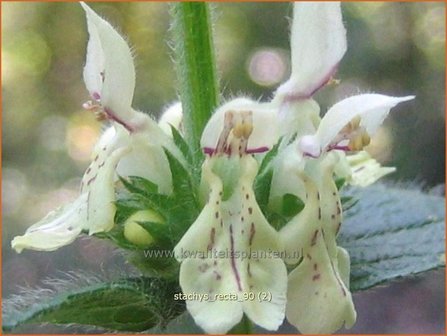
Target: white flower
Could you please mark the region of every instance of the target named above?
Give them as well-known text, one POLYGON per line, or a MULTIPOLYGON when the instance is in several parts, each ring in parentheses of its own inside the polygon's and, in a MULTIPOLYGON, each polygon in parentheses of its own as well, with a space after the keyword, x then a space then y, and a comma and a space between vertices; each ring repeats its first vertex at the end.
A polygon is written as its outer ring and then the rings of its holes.
POLYGON ((206 154, 211 154, 215 152, 222 152, 222 150, 228 154, 232 152, 230 146, 233 137, 238 130, 238 127, 250 127, 250 136, 246 138, 246 153, 260 153, 268 151, 276 144, 279 135, 278 122, 274 106, 268 103, 259 103, 247 98, 236 98, 217 109, 207 124, 202 134, 201 145, 206 154), (244 119, 246 115, 249 115, 248 120, 244 119))
POLYGON ((293 265, 300 262, 289 275, 286 314, 288 321, 295 326, 301 333, 320 334, 326 334, 334 332, 344 325, 349 328, 355 323, 356 314, 349 289, 349 256, 346 251, 336 245, 336 237, 339 231, 342 219, 342 210, 338 192, 333 179, 333 171, 338 159, 337 153, 330 153, 316 160, 303 158, 306 162, 303 170, 297 172, 304 186, 306 193, 304 209, 289 222, 280 232, 286 255, 295 257, 284 259, 288 263, 293 265))
MULTIPOLYGON (((342 212, 339 194, 332 177, 338 164, 347 165, 345 154, 363 150, 392 107, 399 103, 415 98, 411 96, 399 98, 375 94, 363 94, 347 98, 334 105, 320 121, 319 107, 311 98, 313 94, 330 80, 347 48, 345 29, 343 25, 340 4, 336 2, 303 3, 298 1, 294 6, 291 40, 292 62, 292 73, 290 79, 279 87, 273 102, 279 106, 283 139, 281 150, 275 162, 270 201, 275 204, 285 193, 295 194, 305 201, 305 208, 289 222, 279 233, 288 257, 284 261, 297 267, 289 274, 286 314, 288 321, 304 333, 332 333, 344 325, 348 328, 355 324, 356 314, 349 289, 349 254, 337 245, 335 240, 342 221, 342 212)), ((384 168, 380 169, 375 161, 366 159, 362 165, 348 169, 350 182, 365 185, 392 170, 384 168)))
POLYGON ((375 160, 365 151, 362 151, 356 154, 347 156, 347 161, 349 165, 350 171, 348 175, 350 179, 348 182, 354 186, 365 187, 372 184, 382 177, 395 171, 396 169, 393 167, 383 167, 375 160))
POLYGON ((31 226, 23 236, 15 237, 12 242, 12 246, 18 253, 25 248, 50 251, 70 243, 83 231, 93 234, 110 230, 114 226, 115 204, 115 185, 118 175, 127 176, 133 175, 144 177, 157 184, 160 192, 170 193, 172 186, 168 163, 163 150, 163 146, 175 152, 175 147, 170 139, 148 115, 133 110, 131 106, 135 84, 135 73, 132 56, 128 45, 109 23, 102 19, 85 4, 81 3, 86 13, 90 38, 88 43, 86 64, 84 70, 84 78, 86 86, 94 102, 85 103, 84 107, 97 113, 100 117, 112 121, 112 126, 106 130, 99 140, 94 149, 91 162, 82 179, 80 197, 71 204, 49 214, 41 221, 31 226))
POLYGON ((265 219, 256 201, 253 186, 258 169, 257 161, 249 154, 267 151, 277 140, 275 126, 275 111, 264 109, 248 99, 242 98, 230 102, 219 108, 208 123, 203 133, 201 143, 204 150, 208 155, 203 165, 202 172, 203 183, 209 188, 208 201, 199 216, 175 248, 176 258, 182 262, 180 272, 180 284, 184 294, 192 294, 207 295, 207 300, 186 300, 187 307, 196 323, 208 333, 226 333, 241 320, 244 314, 255 323, 269 330, 275 330, 283 323, 286 300, 287 272, 282 260, 273 254, 267 255, 281 250, 278 234, 265 219), (270 293, 271 300, 259 301, 261 293, 270 293), (255 299, 250 299, 250 295, 254 295, 255 299), (224 297, 233 294, 232 298, 224 297))
POLYGON ((324 152, 336 149, 347 151, 358 151, 362 149, 364 145, 369 144, 369 140, 383 122, 392 107, 396 106, 398 103, 410 100, 415 96, 399 97, 393 97, 377 94, 363 94, 347 98, 337 103, 331 107, 322 119, 317 131, 315 135, 310 135, 304 136, 300 139, 299 146, 302 152, 306 155, 314 157, 318 157, 324 152))
POLYGON ((158 125, 164 132, 170 136, 172 136, 172 132, 171 127, 173 127, 178 130, 183 135, 183 114, 181 102, 175 102, 168 106, 168 107, 162 114, 159 120, 158 125))
POLYGON ((294 2, 293 18, 291 34, 291 56, 292 73, 290 79, 279 87, 277 91, 277 96, 281 96, 284 100, 297 100, 311 98, 314 93, 328 82, 337 69, 338 64, 347 50, 346 31, 343 25, 339 2, 294 2))

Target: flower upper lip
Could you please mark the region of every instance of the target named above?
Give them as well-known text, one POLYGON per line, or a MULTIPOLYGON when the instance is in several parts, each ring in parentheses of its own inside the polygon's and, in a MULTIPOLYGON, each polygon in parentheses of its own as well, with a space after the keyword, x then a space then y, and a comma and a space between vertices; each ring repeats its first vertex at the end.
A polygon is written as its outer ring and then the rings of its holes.
POLYGON ((95 101, 99 101, 108 118, 120 124, 130 131, 132 131, 137 127, 130 122, 133 116, 134 112, 131 107, 135 86, 135 71, 132 54, 125 40, 113 28, 109 23, 101 18, 92 10, 85 3, 81 2, 81 5, 86 12, 89 36, 90 36, 87 48, 87 55, 86 62, 83 73, 84 80, 87 88, 91 96, 95 101))
POLYGON ((291 62, 292 70, 290 79, 278 88, 276 95, 287 101, 299 100, 309 98, 317 91, 328 82, 337 69, 339 63, 347 49, 346 30, 343 24, 339 2, 302 2, 298 6, 294 6, 293 21, 291 31, 291 62))

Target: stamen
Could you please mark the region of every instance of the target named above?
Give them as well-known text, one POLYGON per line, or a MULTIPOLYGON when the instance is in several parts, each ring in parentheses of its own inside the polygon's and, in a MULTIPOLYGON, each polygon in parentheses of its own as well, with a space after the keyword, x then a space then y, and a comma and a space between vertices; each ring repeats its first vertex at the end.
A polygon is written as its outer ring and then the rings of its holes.
POLYGON ((337 79, 332 76, 328 81, 326 84, 327 85, 339 85, 341 81, 340 79, 337 79))
POLYGON ((331 143, 327 147, 326 151, 336 150, 349 151, 359 151, 361 150, 370 143, 370 137, 364 128, 360 126, 361 118, 360 116, 356 116, 347 124, 343 127, 339 133, 331 143), (340 143, 347 140, 347 143, 342 144, 340 143))
POLYGON ((98 121, 110 120, 116 122, 121 125, 125 128, 130 132, 134 132, 136 128, 122 120, 117 116, 109 109, 101 105, 100 102, 86 101, 88 102, 83 103, 82 106, 85 110, 90 111, 94 113, 95 117, 98 121))
POLYGON ((224 127, 220 135, 216 146, 215 153, 222 153, 227 152, 228 147, 227 144, 228 138, 233 127, 234 126, 233 121, 234 116, 233 111, 228 111, 225 113, 224 120, 224 127))
POLYGON ((253 131, 252 111, 226 111, 224 118, 224 126, 217 143, 215 150, 207 147, 203 149, 205 153, 211 155, 224 153, 230 155, 233 153, 237 153, 241 156, 248 153, 247 148, 249 138, 253 131))
POLYGON ((238 114, 240 121, 234 125, 232 132, 234 138, 233 139, 232 144, 238 148, 238 152, 240 156, 247 153, 248 138, 249 138, 253 130, 252 115, 252 111, 243 111, 238 114))
POLYGON ((351 139, 347 147, 348 147, 350 151, 359 151, 369 144, 371 139, 370 138, 368 134, 364 131, 361 132, 352 139, 351 139))

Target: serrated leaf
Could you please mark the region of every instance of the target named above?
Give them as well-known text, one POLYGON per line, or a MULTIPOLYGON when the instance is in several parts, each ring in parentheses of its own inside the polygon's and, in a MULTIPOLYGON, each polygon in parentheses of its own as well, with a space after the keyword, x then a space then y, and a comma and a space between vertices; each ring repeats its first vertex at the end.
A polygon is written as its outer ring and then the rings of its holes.
POLYGON ((5 301, 6 312, 3 317, 3 331, 10 331, 23 324, 37 323, 68 324, 77 324, 87 326, 93 326, 115 331, 140 332, 156 326, 164 326, 172 319, 184 311, 183 302, 174 300, 174 293, 178 292, 179 288, 177 282, 170 282, 156 278, 134 278, 108 283, 105 282, 89 285, 83 288, 65 292, 42 301, 40 300, 30 307, 22 307, 18 310, 7 306, 14 303, 5 301))
POLYGON ((142 222, 137 222, 140 226, 144 228, 154 239, 156 242, 162 246, 170 246, 168 245, 173 243, 172 242, 170 238, 170 233, 169 226, 165 223, 149 222, 146 221, 142 222))
POLYGON ((201 151, 197 153, 193 153, 190 148, 186 141, 178 131, 178 130, 171 126, 171 130, 173 137, 174 142, 177 147, 185 158, 188 167, 187 167, 191 174, 191 176, 194 185, 199 185, 200 181, 201 171, 201 166, 204 160, 204 156, 201 151))
POLYGON ((155 190, 158 190, 158 186, 157 186, 153 183, 141 177, 137 177, 133 176, 133 177, 124 178, 120 176, 120 180, 123 184, 123 185, 128 191, 132 193, 143 194, 149 192, 155 187, 155 190), (148 190, 143 186, 148 186, 148 190), (141 181, 144 180, 144 182, 141 181))
POLYGON ((195 197, 195 189, 192 182, 190 174, 186 168, 165 148, 165 154, 168 160, 172 178, 173 188, 173 193, 177 196, 182 198, 186 201, 190 202, 194 207, 198 208, 198 204, 195 197))
POLYGON ((176 238, 179 239, 194 221, 198 215, 200 210, 197 194, 197 187, 193 182, 189 173, 185 168, 169 151, 165 149, 165 153, 168 160, 171 172, 173 184, 173 192, 170 197, 171 201, 171 207, 169 208, 169 212, 171 231, 176 238))
POLYGON ((365 289, 392 279, 411 275, 444 266, 445 262, 445 200, 441 197, 424 194, 419 191, 399 189, 377 185, 362 189, 358 188, 351 188, 344 194, 359 200, 357 204, 345 213, 345 220, 338 240, 340 245, 349 251, 351 258, 351 287, 353 291, 365 289))
POLYGON ((193 157, 190 149, 184 138, 181 135, 176 128, 171 125, 171 130, 174 142, 177 147, 183 155, 188 163, 189 165, 193 166, 194 162, 193 161, 193 157))
POLYGON ((137 176, 128 176, 128 178, 134 187, 146 192, 151 193, 157 193, 158 191, 158 185, 144 178, 137 176))

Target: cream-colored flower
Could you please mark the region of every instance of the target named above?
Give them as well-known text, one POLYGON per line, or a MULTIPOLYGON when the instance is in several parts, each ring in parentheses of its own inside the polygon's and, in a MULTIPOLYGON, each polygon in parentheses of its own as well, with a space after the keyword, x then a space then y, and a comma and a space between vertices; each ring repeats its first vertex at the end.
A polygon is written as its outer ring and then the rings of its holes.
POLYGON ((207 203, 198 217, 175 248, 176 258, 182 262, 180 272, 180 283, 183 293, 206 295, 206 300, 186 300, 187 308, 197 324, 208 333, 226 333, 241 320, 244 314, 256 324, 269 330, 275 330, 283 323, 286 301, 287 272, 285 265, 278 255, 280 249, 278 233, 272 228, 264 217, 256 201, 253 186, 258 169, 257 161, 249 154, 267 151, 277 140, 274 127, 275 111, 261 109, 258 105, 246 99, 237 99, 219 108, 204 129, 201 144, 207 156, 202 168, 202 179, 209 192, 207 203), (270 300, 260 300, 261 296, 266 293, 271 296, 270 300))
POLYGON ((304 333, 332 333, 343 326, 350 327, 355 323, 356 314, 349 289, 349 254, 337 245, 336 238, 343 220, 339 194, 334 182, 334 172, 343 169, 349 183, 365 185, 390 172, 388 168, 378 168, 374 159, 366 159, 358 165, 349 166, 349 154, 360 152, 364 156, 362 150, 393 107, 399 103, 415 98, 411 96, 399 98, 376 94, 362 94, 344 99, 330 108, 323 118, 319 118, 319 107, 312 98, 313 94, 330 80, 347 48, 346 33, 342 20, 340 2, 325 2, 311 3, 295 2, 291 38, 292 73, 290 79, 278 88, 273 103, 279 106, 280 128, 283 139, 275 164, 270 197, 271 204, 279 201, 285 193, 291 193, 303 199, 306 207, 279 232, 287 255, 285 262, 296 266, 289 275, 286 314, 288 321, 304 333))
POLYGON ((43 219, 29 228, 23 236, 14 237, 12 247, 18 252, 27 249, 51 251, 70 243, 83 231, 93 234, 110 230, 114 226, 115 204, 115 182, 119 176, 142 176, 157 184, 160 192, 169 193, 172 187, 172 183, 167 160, 164 154, 163 146, 176 153, 176 149, 171 140, 148 115, 133 110, 131 106, 135 84, 135 72, 131 52, 126 42, 112 27, 85 4, 81 3, 86 13, 89 35, 86 63, 84 70, 84 81, 93 100, 83 106, 96 113, 100 118, 109 120, 112 124, 100 138, 93 151, 92 160, 82 179, 79 198, 71 204, 50 213, 43 219))

